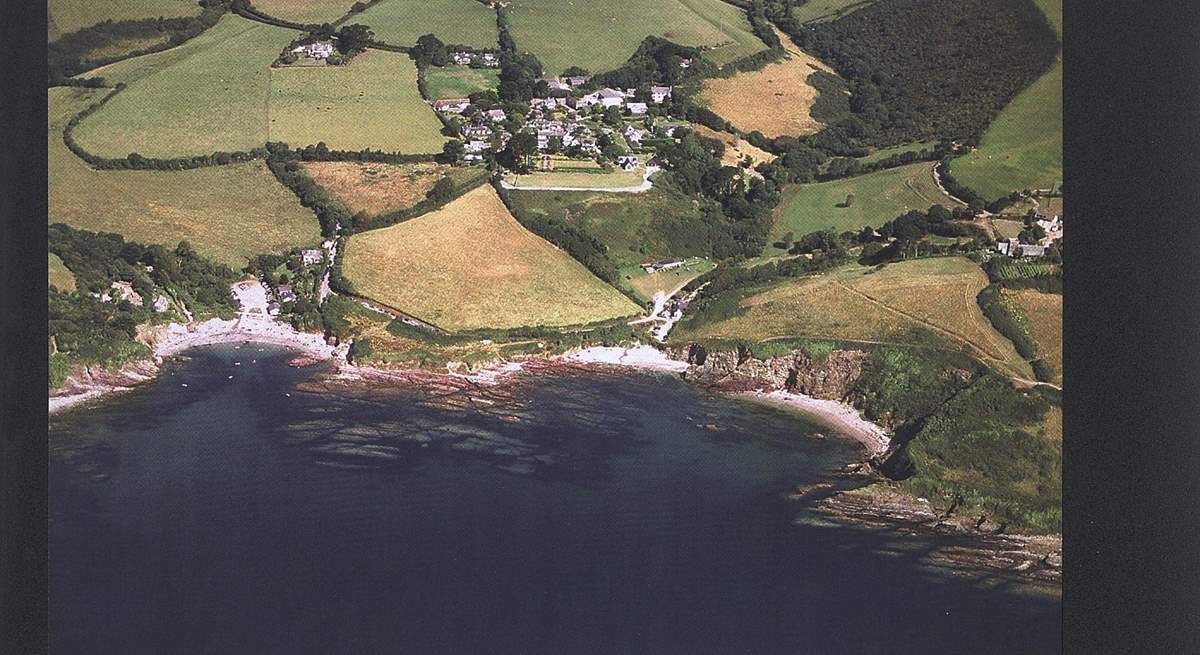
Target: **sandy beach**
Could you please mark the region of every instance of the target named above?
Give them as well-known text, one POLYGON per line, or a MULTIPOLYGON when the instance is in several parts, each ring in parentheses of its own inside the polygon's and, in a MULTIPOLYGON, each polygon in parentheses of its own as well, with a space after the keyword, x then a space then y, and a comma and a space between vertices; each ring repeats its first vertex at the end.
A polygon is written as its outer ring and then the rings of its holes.
POLYGON ((619 347, 592 347, 573 352, 563 357, 564 361, 580 363, 606 364, 624 366, 648 370, 676 372, 682 373, 690 367, 687 363, 669 358, 666 354, 650 346, 641 345, 629 348, 619 347))
POLYGON ((886 451, 890 444, 890 438, 882 427, 866 419, 853 407, 839 401, 818 399, 807 395, 778 390, 769 392, 744 392, 735 394, 735 396, 773 405, 794 409, 814 418, 839 433, 852 438, 859 442, 873 455, 880 454, 886 451))

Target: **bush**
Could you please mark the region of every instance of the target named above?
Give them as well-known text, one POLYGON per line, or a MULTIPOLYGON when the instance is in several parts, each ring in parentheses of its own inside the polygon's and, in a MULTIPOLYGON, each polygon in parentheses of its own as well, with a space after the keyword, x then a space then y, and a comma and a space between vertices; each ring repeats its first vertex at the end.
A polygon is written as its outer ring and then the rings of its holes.
POLYGON ((1056 376, 1056 372, 1052 364, 1044 359, 1036 359, 1031 363, 1035 377, 1039 382, 1052 382, 1056 376))

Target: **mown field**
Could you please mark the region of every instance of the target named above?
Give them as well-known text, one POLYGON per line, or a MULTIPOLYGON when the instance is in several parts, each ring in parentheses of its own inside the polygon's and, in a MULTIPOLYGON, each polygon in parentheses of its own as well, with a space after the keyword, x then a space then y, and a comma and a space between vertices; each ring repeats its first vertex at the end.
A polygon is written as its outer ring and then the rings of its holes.
MULTIPOLYGON (((1063 118, 1062 61, 1061 54, 1050 70, 1024 90, 1002 111, 984 133, 979 146, 976 150, 952 162, 951 171, 957 180, 988 199, 997 198, 1014 190, 1051 188, 1062 184, 1062 122, 1063 118)), ((1062 39, 1062 0, 1034 0, 1059 35, 1062 39)))
POLYGON ((425 72, 425 86, 427 96, 432 100, 451 98, 465 98, 478 91, 495 90, 499 83, 499 74, 497 69, 473 69, 466 66, 447 66, 445 67, 428 67, 425 72))
POLYGON ((875 172, 860 176, 826 182, 792 185, 784 189, 782 200, 776 211, 771 237, 772 244, 790 231, 797 237, 819 230, 832 228, 839 232, 847 230, 859 230, 864 226, 876 227, 910 210, 918 209, 924 211, 936 203, 952 208, 956 203, 941 193, 932 177, 932 163, 922 162, 875 172), (849 207, 839 206, 844 204, 849 194, 855 197, 849 207))
POLYGON ((639 166, 636 170, 626 171, 616 168, 606 173, 598 168, 565 168, 521 174, 509 173, 504 180, 518 188, 565 187, 584 189, 613 189, 639 186, 643 183, 644 167, 639 166))
POLYGON ((1038 345, 1038 355, 1052 365, 1056 374, 1052 382, 1061 385, 1063 366, 1063 330, 1062 295, 1042 292, 1032 289, 1010 290, 1006 289, 1003 293, 1006 299, 1014 302, 1019 306, 1027 320, 1030 335, 1038 345))
POLYGON ((252 4, 260 11, 271 16, 289 21, 305 24, 313 24, 332 23, 346 14, 355 0, 254 0, 252 4))
POLYGON ((167 17, 180 17, 200 15, 200 8, 196 0, 47 0, 47 41, 53 41, 65 34, 109 20, 115 21, 167 17))
POLYGON ((976 296, 989 282, 978 265, 962 257, 912 260, 890 264, 879 270, 852 264, 823 275, 781 282, 741 300, 736 315, 714 321, 683 320, 671 335, 672 341, 681 342, 708 339, 738 339, 758 341, 782 337, 867 341, 939 347, 966 351, 1005 373, 1030 379, 1032 371, 1010 342, 993 328, 976 303, 976 296))
POLYGON ((412 46, 420 36, 432 33, 445 43, 488 48, 495 48, 499 44, 495 12, 476 0, 382 0, 347 22, 367 25, 374 31, 376 40, 395 45, 412 46))
POLYGON ((446 138, 440 133, 442 126, 433 111, 418 94, 416 66, 406 55, 378 50, 371 50, 358 55, 348 66, 288 67, 270 70, 269 139, 301 146, 323 141, 332 149, 355 150, 366 148, 415 154, 440 152, 446 138))
POLYGON ((58 87, 48 89, 48 222, 63 222, 77 228, 120 233, 128 239, 174 247, 181 240, 189 240, 198 252, 239 269, 253 255, 266 252, 282 252, 294 246, 314 244, 320 240, 319 226, 311 210, 301 207, 293 194, 279 184, 261 161, 183 171, 101 171, 92 169, 70 152, 62 142, 62 129, 68 119, 101 95, 104 91, 58 87))
POLYGON ((146 157, 172 157, 211 153, 220 150, 246 150, 263 145, 269 138, 267 110, 272 76, 269 66, 282 49, 296 34, 292 31, 269 26, 228 14, 209 30, 178 48, 109 65, 92 72, 112 83, 125 82, 128 88, 116 95, 104 108, 82 121, 73 134, 80 145, 92 153, 107 157, 122 157, 134 151, 146 157))
POLYGON ((57 288, 63 291, 72 291, 76 288, 74 276, 58 256, 52 253, 48 253, 48 286, 57 288))
POLYGON ((817 70, 832 73, 831 69, 793 46, 787 36, 782 36, 789 53, 786 59, 768 65, 759 70, 739 73, 730 78, 709 78, 704 81, 700 97, 702 102, 710 109, 744 132, 759 131, 768 137, 811 134, 821 129, 824 125, 811 115, 811 109, 819 93, 807 80, 817 70))
POLYGON ((669 257, 704 254, 700 237, 686 227, 699 219, 697 204, 692 198, 656 187, 644 193, 624 194, 597 192, 543 192, 513 191, 509 193, 515 211, 522 216, 542 216, 563 220, 595 237, 608 247, 607 256, 618 266, 634 266, 645 261, 669 257))
POLYGON ((640 308, 556 247, 527 231, 513 218, 490 186, 481 186, 438 210, 390 227, 354 235, 349 239, 343 264, 344 273, 359 293, 446 329, 507 328, 538 325, 563 327, 637 314, 640 308))
POLYGON ((531 51, 540 59, 549 74, 557 74, 574 64, 595 72, 615 69, 628 60, 645 37, 655 35, 688 46, 715 46, 704 55, 709 60, 720 65, 767 48, 753 33, 742 10, 719 0, 658 0, 652 3, 641 0, 513 0, 508 11, 512 30, 519 49, 531 51))
POLYGON ((485 173, 482 169, 454 167, 432 163, 397 164, 345 162, 331 162, 308 162, 304 164, 305 171, 321 186, 329 191, 353 212, 364 211, 372 216, 395 210, 408 208, 423 200, 439 179, 448 176, 460 184, 485 173))

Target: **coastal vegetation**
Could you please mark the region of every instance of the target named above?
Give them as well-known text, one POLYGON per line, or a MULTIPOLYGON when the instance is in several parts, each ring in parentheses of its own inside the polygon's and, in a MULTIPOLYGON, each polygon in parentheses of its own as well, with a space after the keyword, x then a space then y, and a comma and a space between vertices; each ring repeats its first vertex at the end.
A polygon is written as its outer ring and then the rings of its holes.
POLYGON ((347 242, 343 272, 356 290, 365 296, 443 328, 453 330, 490 327, 559 326, 583 324, 637 314, 641 309, 557 248, 524 229, 508 211, 491 187, 479 187, 438 210, 400 224, 352 236, 347 242))
POLYGON ((321 238, 318 223, 288 190, 279 185, 265 165, 259 161, 178 171, 127 170, 95 170, 73 154, 63 143, 62 130, 68 119, 100 96, 101 90, 60 87, 48 89, 48 216, 50 223, 63 222, 80 229, 116 233, 143 243, 173 247, 185 239, 201 254, 235 268, 241 268, 251 256, 263 252, 283 252, 296 245, 313 245, 321 238))
POLYGON ((705 59, 716 64, 723 64, 766 49, 766 45, 754 35, 744 10, 717 0, 660 0, 650 3, 633 0, 578 0, 572 4, 553 0, 515 0, 506 8, 514 38, 521 49, 531 52, 542 61, 548 74, 556 75, 574 65, 593 71, 606 71, 622 66, 647 35, 663 37, 681 45, 709 47, 704 52, 705 59))

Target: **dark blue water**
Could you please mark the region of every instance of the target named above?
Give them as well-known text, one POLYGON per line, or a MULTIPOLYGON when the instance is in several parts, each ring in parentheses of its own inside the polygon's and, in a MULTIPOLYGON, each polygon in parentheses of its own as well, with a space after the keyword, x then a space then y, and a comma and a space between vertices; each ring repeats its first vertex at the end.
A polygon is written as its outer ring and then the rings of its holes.
POLYGON ((708 395, 667 376, 558 373, 493 392, 463 394, 446 390, 315 391, 304 383, 318 372, 286 367, 287 353, 271 348, 220 346, 192 351, 193 360, 166 369, 160 379, 127 396, 55 419, 51 425, 50 622, 54 653, 1052 653, 1061 649, 1059 602, 1011 590, 991 579, 954 577, 925 563, 931 544, 891 532, 796 521, 808 511, 781 496, 797 484, 830 480, 829 471, 857 457, 853 444, 812 434, 818 429, 791 414, 708 395))

